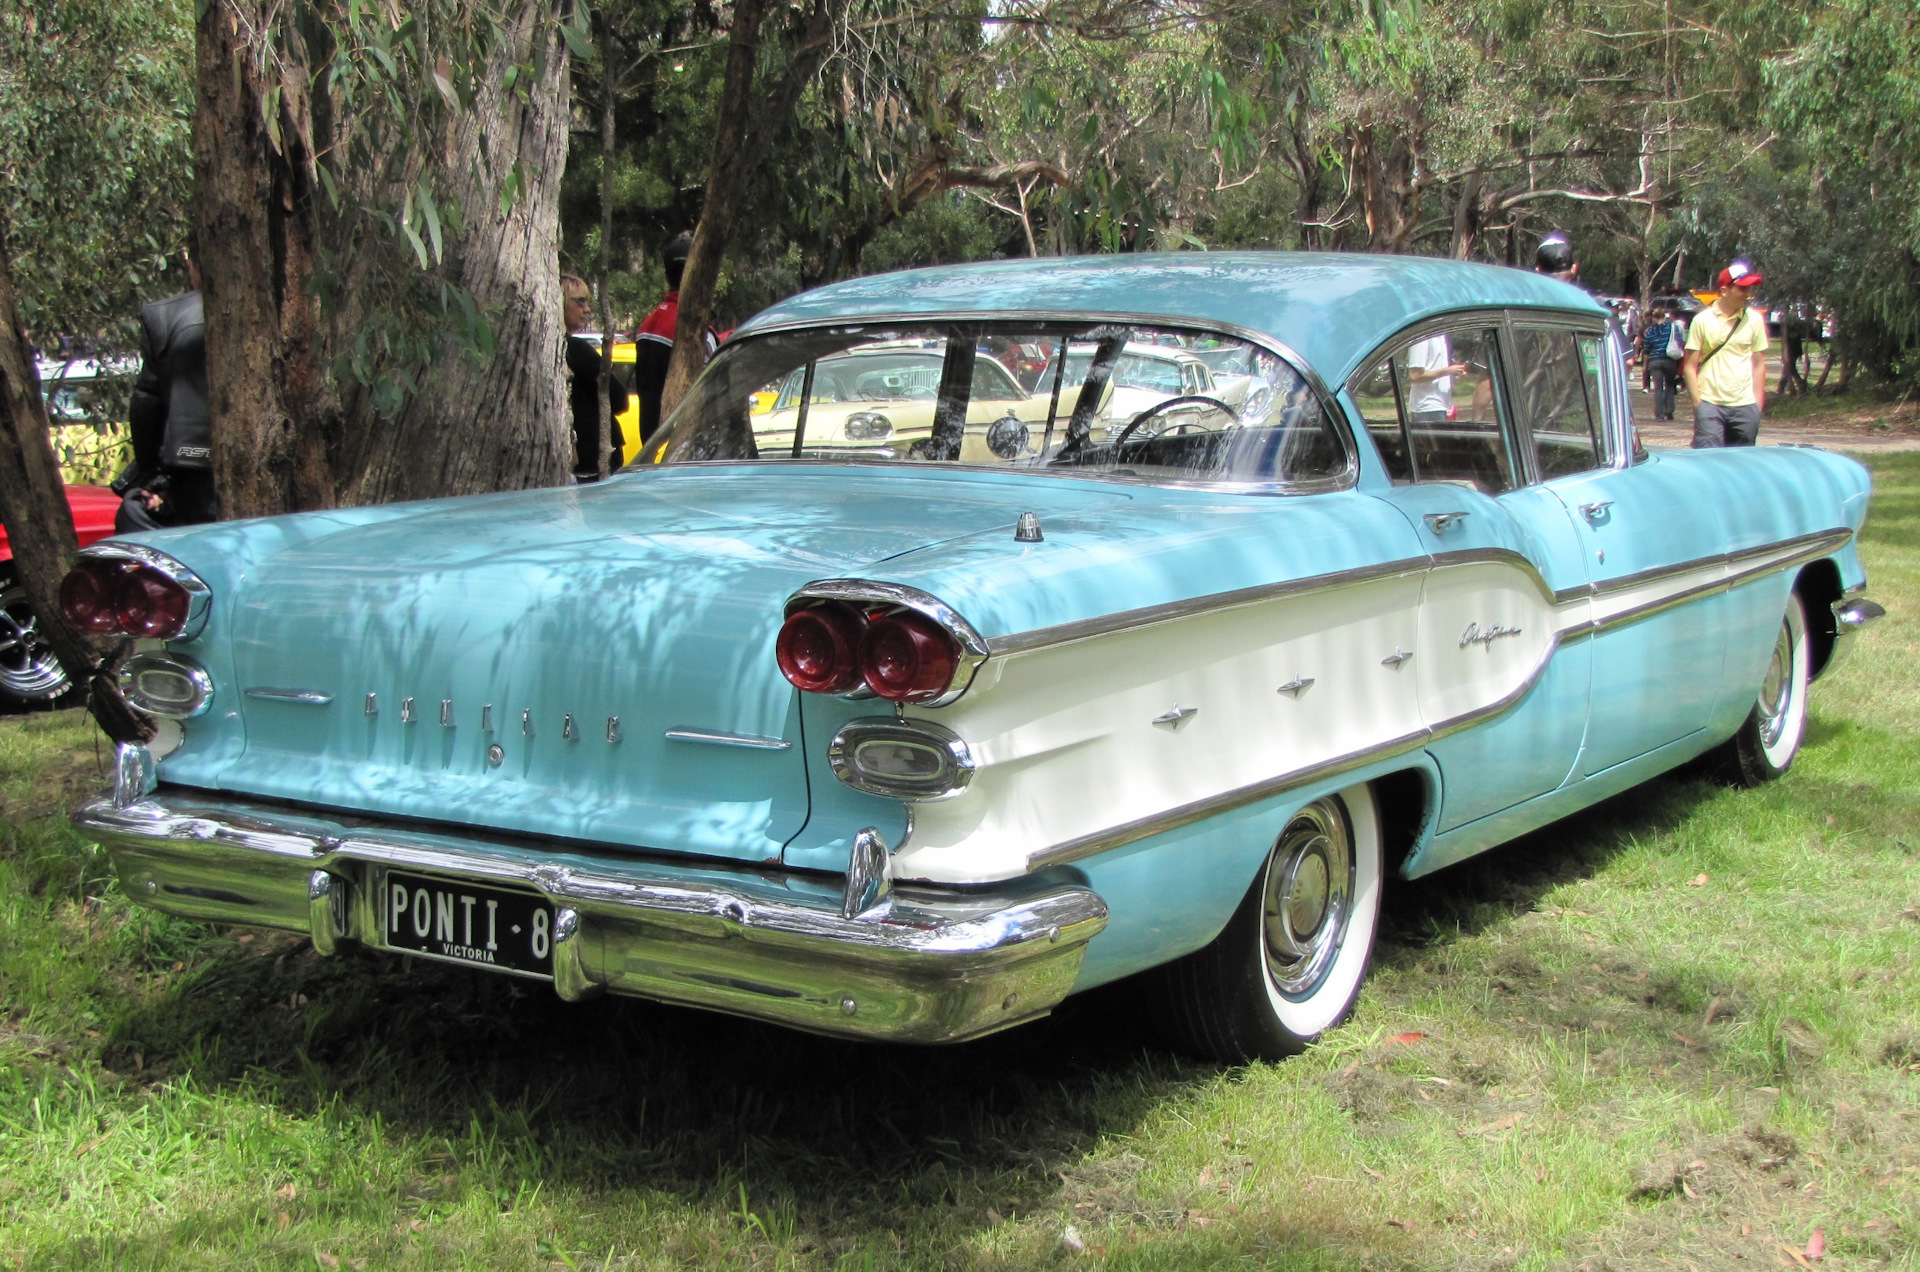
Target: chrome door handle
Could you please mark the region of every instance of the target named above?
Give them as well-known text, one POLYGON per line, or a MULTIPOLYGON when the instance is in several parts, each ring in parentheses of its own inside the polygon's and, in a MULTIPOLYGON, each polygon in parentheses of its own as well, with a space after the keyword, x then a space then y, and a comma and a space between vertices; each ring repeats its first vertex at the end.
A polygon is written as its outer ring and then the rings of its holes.
POLYGON ((1590 524, 1597 524, 1608 517, 1608 511, 1613 505, 1613 500, 1599 500, 1578 505, 1578 510, 1590 524))
POLYGON ((1424 520, 1429 530, 1437 535, 1445 533, 1449 529, 1462 523, 1471 514, 1466 511, 1450 511, 1452 512, 1426 514, 1424 520))

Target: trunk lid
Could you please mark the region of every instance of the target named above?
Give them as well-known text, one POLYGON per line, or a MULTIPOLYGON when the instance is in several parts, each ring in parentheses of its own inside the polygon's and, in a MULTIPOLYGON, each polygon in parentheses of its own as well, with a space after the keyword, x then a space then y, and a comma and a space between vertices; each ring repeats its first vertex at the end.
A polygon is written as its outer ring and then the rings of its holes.
MULTIPOLYGON (((783 600, 806 582, 860 572, 889 557, 988 530, 1010 531, 1022 510, 1064 515, 1125 504, 1127 493, 1086 483, 984 479, 979 475, 732 466, 725 470, 659 469, 584 488, 425 504, 416 515, 368 517, 264 556, 237 579, 228 623, 235 692, 223 700, 244 717, 245 749, 203 784, 293 801, 659 850, 771 862, 808 819, 807 752, 796 696, 773 662, 783 600), (733 736, 735 745, 667 737, 670 731, 733 736), (331 695, 323 706, 291 695, 331 695)), ((202 781, 185 754, 172 780, 202 781)), ((167 544, 191 565, 191 539, 167 544)))

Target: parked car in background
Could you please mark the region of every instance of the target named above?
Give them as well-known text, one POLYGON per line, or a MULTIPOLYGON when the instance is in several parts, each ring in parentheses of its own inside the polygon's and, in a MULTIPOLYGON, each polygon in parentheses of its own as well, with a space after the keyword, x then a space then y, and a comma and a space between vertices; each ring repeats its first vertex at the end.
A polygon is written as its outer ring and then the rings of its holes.
POLYGON ((1803 447, 1645 452, 1633 447, 1619 334, 1580 289, 1520 270, 1390 256, 1199 253, 1002 262, 861 278, 794 297, 754 317, 724 345, 638 464, 604 484, 187 528, 94 544, 66 581, 65 612, 82 627, 141 639, 121 684, 162 726, 152 745, 119 750, 114 788, 73 817, 110 850, 128 895, 178 915, 302 931, 326 955, 353 945, 549 982, 563 999, 627 993, 859 1038, 948 1043, 1034 1020, 1073 992, 1139 975, 1139 997, 1188 1048, 1230 1060, 1295 1053, 1348 1016, 1369 965, 1384 880, 1435 871, 1707 753, 1741 784, 1778 777, 1805 740, 1808 686, 1875 613, 1855 551, 1870 482, 1852 460, 1803 447), (860 405, 913 403, 921 439, 904 448, 819 446, 762 396, 768 385, 823 384, 868 365, 912 373, 860 405), (1022 444, 979 446, 1004 406, 976 402, 987 338, 1069 350, 1014 406, 1022 444), (1209 388, 1196 347, 1236 349, 1272 399, 1257 419, 1209 388))
MULTIPOLYGON (((72 687, 67 673, 54 656, 41 625, 27 601, 26 591, 14 573, 12 549, 4 528, 0 526, 0 710, 47 704, 58 699, 72 687)), ((111 534, 121 498, 105 487, 67 486, 66 493, 80 545, 95 543, 111 534)))

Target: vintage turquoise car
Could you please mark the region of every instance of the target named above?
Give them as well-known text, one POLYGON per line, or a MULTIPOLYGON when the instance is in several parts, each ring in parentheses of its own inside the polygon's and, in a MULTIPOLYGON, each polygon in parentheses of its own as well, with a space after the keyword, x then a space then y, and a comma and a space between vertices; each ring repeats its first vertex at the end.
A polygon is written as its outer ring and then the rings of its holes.
POLYGON ((1855 462, 1810 448, 1647 453, 1632 431, 1619 333, 1583 291, 1515 269, 1386 256, 1193 253, 980 264, 864 278, 802 294, 761 313, 728 341, 642 462, 600 485, 236 522, 110 541, 82 551, 63 598, 76 623, 138 640, 121 684, 163 727, 151 746, 121 748, 115 789, 74 816, 110 850, 129 894, 175 915, 304 931, 323 954, 358 946, 544 980, 569 1001, 607 990, 868 1039, 953 1042, 1037 1018, 1073 993, 1135 974, 1187 1046, 1227 1059, 1295 1053, 1351 1012, 1370 956, 1384 878, 1425 875, 1710 752, 1737 782, 1760 783, 1786 770, 1805 734, 1807 688, 1876 608, 1854 552, 1870 482, 1855 462), (933 351, 931 428, 905 445, 848 452, 837 425, 809 442, 806 386, 821 365, 901 343, 933 351), (1230 362, 1257 417, 1205 392, 1158 395, 1132 418, 1097 421, 1119 359, 1140 345, 1204 349, 1230 362), (1011 346, 1087 351, 1070 387, 1058 356, 1024 414, 969 410, 981 360, 1011 346), (799 376, 794 418, 768 423, 764 390, 799 376))

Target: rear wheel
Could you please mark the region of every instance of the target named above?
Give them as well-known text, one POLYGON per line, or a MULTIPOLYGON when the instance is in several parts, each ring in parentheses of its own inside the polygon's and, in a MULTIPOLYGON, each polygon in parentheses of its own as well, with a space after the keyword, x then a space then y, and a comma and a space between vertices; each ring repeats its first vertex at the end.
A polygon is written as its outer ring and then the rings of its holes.
POLYGON ((69 688, 69 680, 28 603, 25 589, 11 573, 0 573, 0 706, 44 705, 61 697, 69 688))
POLYGON ((1213 944, 1157 971, 1165 1018, 1180 1044, 1193 1051, 1230 1063, 1295 1055, 1351 1014, 1371 955, 1380 903, 1382 854, 1379 820, 1372 790, 1362 785, 1309 803, 1290 818, 1237 912, 1213 944))
POLYGON ((1803 604, 1797 592, 1791 596, 1776 639, 1775 646, 1752 709, 1739 731, 1723 746, 1721 768, 1730 782, 1750 788, 1776 779, 1788 770, 1804 737, 1810 669, 1810 648, 1803 604))

